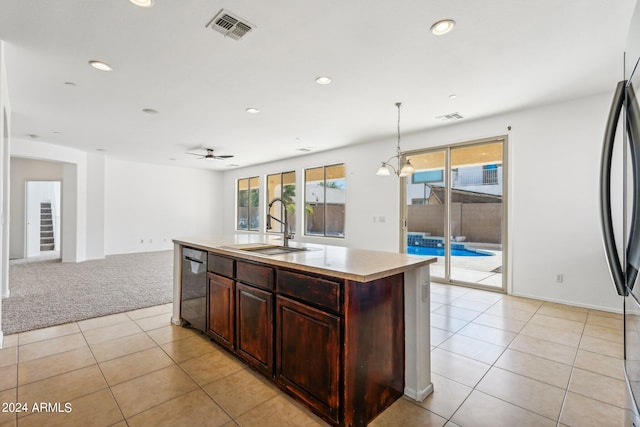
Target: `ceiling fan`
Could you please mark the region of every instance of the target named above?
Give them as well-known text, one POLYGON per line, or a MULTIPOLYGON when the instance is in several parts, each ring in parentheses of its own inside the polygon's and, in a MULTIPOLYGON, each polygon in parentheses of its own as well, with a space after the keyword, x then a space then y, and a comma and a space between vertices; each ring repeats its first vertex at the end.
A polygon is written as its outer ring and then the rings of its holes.
POLYGON ((214 150, 209 148, 206 148, 206 154, 200 154, 187 152, 186 154, 194 155, 199 157, 199 159, 205 159, 210 160, 214 159, 217 160, 221 160, 231 158, 235 156, 231 155, 214 155, 214 150))

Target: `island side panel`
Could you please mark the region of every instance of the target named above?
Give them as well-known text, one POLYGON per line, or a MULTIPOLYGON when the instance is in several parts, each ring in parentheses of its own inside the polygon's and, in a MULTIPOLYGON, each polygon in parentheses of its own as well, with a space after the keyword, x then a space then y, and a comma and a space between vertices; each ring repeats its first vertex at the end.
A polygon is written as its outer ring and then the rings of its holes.
POLYGON ((173 308, 171 322, 175 325, 182 325, 181 310, 181 286, 182 264, 182 245, 174 242, 173 279, 173 308))
POLYGON ((344 426, 363 426, 367 424, 402 395, 404 391, 405 371, 404 326, 404 307, 403 274, 398 274, 366 283, 345 280, 345 330, 344 345, 345 351, 344 426))
POLYGON ((431 358, 430 335, 430 282, 429 265, 406 271, 404 284, 405 296, 405 323, 406 329, 405 334, 406 358, 405 395, 420 402, 433 392, 433 385, 431 381, 431 358))

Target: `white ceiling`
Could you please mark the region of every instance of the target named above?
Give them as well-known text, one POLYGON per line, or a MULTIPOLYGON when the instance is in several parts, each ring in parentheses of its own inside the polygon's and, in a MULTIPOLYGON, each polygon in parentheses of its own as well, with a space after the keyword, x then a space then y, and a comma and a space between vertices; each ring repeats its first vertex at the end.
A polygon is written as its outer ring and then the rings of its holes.
POLYGON ((154 8, 144 9, 122 0, 0 0, 0 39, 5 41, 14 144, 34 133, 39 140, 93 152, 98 149, 121 159, 225 170, 231 164, 245 166, 303 154, 300 147, 318 151, 384 138, 395 144, 397 101, 402 101, 402 133, 448 124, 435 117, 458 111, 467 120, 612 90, 621 72, 623 46, 635 0, 398 0, 394 1, 350 0, 299 1, 273 0, 155 0, 154 8), (236 41, 204 27, 223 8, 257 26, 243 41, 236 41), (216 154, 235 154, 232 160, 203 161, 184 153, 198 146, 214 148, 216 154), (450 17, 458 23, 452 32, 439 38, 428 31, 435 21, 450 17), (96 71, 87 64, 92 59, 105 61, 113 67, 111 72, 96 71), (324 86, 314 83, 317 76, 329 75, 334 82, 324 86), (260 114, 246 114, 246 107, 259 107, 260 114), (160 111, 155 116, 141 112, 144 107, 160 111))

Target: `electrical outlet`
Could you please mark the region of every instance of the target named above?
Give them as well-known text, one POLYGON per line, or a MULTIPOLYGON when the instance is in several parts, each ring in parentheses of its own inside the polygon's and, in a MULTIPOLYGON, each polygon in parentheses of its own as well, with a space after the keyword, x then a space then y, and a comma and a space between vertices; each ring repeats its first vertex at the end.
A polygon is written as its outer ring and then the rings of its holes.
POLYGON ((140 239, 140 244, 144 244, 144 239, 140 239))
POLYGON ((421 288, 422 293, 421 298, 422 298, 422 302, 426 302, 429 300, 430 296, 430 290, 428 282, 425 282, 422 286, 422 290, 421 288))
POLYGON ((563 273, 556 273, 556 283, 563 283, 563 273))

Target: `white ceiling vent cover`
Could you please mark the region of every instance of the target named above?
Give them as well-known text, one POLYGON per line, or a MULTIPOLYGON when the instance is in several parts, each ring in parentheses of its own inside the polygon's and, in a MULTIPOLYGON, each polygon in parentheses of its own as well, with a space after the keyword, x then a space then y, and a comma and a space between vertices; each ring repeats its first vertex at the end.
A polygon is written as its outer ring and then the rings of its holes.
POLYGON ((222 9, 206 26, 226 36, 235 40, 241 40, 256 27, 245 19, 241 18, 226 10, 222 9))
POLYGON ((465 118, 459 113, 457 112, 454 113, 452 113, 440 116, 437 116, 436 119, 439 119, 447 121, 448 120, 457 120, 465 118))

